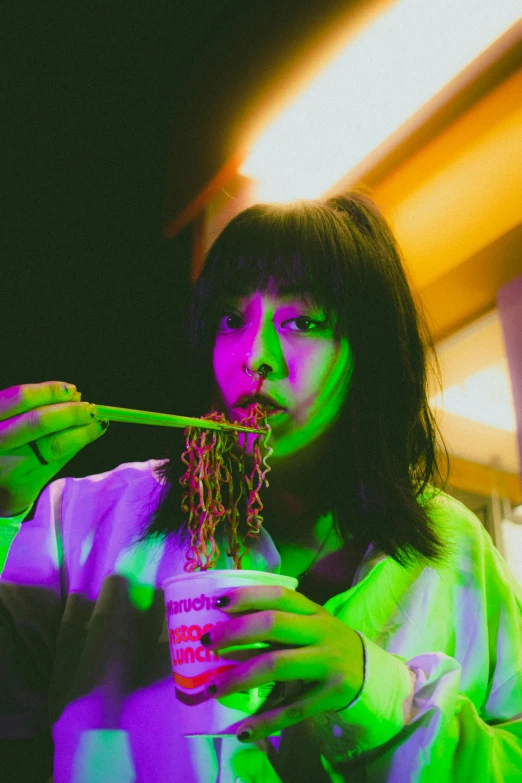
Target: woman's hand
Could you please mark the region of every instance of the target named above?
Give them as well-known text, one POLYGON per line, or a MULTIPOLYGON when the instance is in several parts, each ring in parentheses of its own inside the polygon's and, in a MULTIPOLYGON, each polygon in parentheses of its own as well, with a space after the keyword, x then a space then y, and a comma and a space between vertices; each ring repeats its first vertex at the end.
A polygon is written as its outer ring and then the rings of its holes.
POLYGON ((85 446, 99 437, 107 429, 96 417, 96 406, 81 401, 81 395, 73 385, 55 381, 36 384, 28 384, 16 386, 0 391, 0 517, 15 516, 28 508, 36 499, 43 488, 61 468, 85 446))
POLYGON ((284 645, 284 649, 270 650, 233 667, 230 671, 209 683, 209 696, 219 697, 238 691, 243 691, 274 681, 299 681, 299 689, 283 707, 246 719, 237 730, 238 737, 247 730, 252 732, 240 738, 254 741, 320 713, 344 709, 357 696, 364 682, 364 654, 362 642, 358 634, 324 609, 301 594, 283 587, 256 586, 231 589, 226 592, 231 602, 222 611, 230 615, 230 619, 214 628, 207 648, 218 650, 234 645, 262 642, 284 645))

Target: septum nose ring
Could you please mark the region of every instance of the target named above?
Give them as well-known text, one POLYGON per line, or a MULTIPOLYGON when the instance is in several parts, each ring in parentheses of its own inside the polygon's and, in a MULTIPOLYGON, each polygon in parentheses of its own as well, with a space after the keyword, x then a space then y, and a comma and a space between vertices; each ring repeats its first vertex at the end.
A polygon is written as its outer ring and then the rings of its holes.
POLYGON ((267 364, 262 364, 256 372, 251 372, 245 363, 245 371, 248 376, 259 380, 260 377, 266 379, 267 376, 271 369, 267 364))

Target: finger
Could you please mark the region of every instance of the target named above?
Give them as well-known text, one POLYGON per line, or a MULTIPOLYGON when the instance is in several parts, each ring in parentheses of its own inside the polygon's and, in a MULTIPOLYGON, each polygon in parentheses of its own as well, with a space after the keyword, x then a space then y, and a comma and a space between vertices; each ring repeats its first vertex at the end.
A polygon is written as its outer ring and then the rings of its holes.
POLYGON ((236 613, 267 609, 275 609, 305 615, 310 615, 324 610, 320 605, 313 602, 301 593, 282 586, 261 586, 257 585, 230 589, 219 597, 225 597, 229 599, 227 605, 216 607, 222 611, 231 614, 236 613))
POLYGON ((0 422, 0 452, 7 451, 50 434, 73 427, 88 425, 96 418, 96 406, 85 402, 48 405, 34 409, 0 422))
POLYGON ((288 705, 248 718, 245 722, 235 727, 236 735, 241 741, 252 742, 264 738, 307 719, 327 712, 342 709, 339 705, 342 701, 341 688, 337 683, 322 683, 310 687, 306 692, 306 696, 298 698, 288 705))
POLYGON ((233 618, 226 622, 218 624, 203 637, 202 641, 207 649, 223 649, 232 646, 257 642, 269 642, 296 645, 305 645, 317 642, 321 631, 320 624, 310 620, 310 615, 300 615, 295 613, 283 612, 271 609, 247 614, 233 618), (204 637, 209 638, 209 642, 203 641, 204 637))
POLYGON ((49 381, 44 383, 34 384, 26 384, 10 387, 0 391, 0 421, 4 420, 38 407, 63 402, 70 401, 77 392, 76 385, 58 381, 49 381))
POLYGON ((325 681, 330 675, 327 655, 321 655, 316 648, 304 647, 306 648, 288 649, 266 652, 252 658, 242 664, 238 664, 218 677, 213 677, 208 683, 207 688, 208 694, 218 698, 237 692, 241 692, 265 685, 270 682, 286 682, 300 680, 304 682, 325 681))
MULTIPOLYGON (((86 446, 101 437, 107 429, 108 423, 97 420, 86 426, 73 427, 55 434, 48 435, 37 440, 36 444, 40 453, 46 462, 50 464, 58 462, 67 462, 86 446)), ((24 449, 31 449, 27 445, 24 449)))

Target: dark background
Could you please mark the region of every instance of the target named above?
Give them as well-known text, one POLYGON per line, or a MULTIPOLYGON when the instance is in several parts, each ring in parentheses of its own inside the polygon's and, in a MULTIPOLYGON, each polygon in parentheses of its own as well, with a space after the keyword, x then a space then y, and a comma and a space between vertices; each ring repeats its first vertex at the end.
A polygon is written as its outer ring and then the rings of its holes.
MULTIPOLYGON (((2 338, 0 389, 21 383, 60 380, 75 383, 87 402, 191 414, 191 378, 181 326, 189 295, 191 225, 169 242, 161 237, 165 221, 180 212, 222 166, 240 143, 242 123, 277 82, 294 72, 311 43, 357 3, 325 0, 321 2, 200 0, 160 2, 13 3, 0 24, 0 44, 7 90, 3 113, 2 255, 0 261, 0 297, 2 338)), ((76 456, 60 475, 84 475, 110 469, 121 462, 163 456, 170 431, 112 423, 103 439, 76 456)))

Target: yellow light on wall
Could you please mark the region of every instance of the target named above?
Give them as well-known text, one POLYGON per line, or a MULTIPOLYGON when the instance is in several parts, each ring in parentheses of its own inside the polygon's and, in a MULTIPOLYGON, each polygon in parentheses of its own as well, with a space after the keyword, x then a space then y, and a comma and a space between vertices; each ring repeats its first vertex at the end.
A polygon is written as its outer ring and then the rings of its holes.
POLYGON ((257 180, 257 200, 286 201, 301 198, 318 198, 395 131, 443 87, 517 21, 521 14, 520 0, 421 0, 400 0, 354 39, 286 110, 269 125, 253 146, 240 171, 244 175, 257 180))

